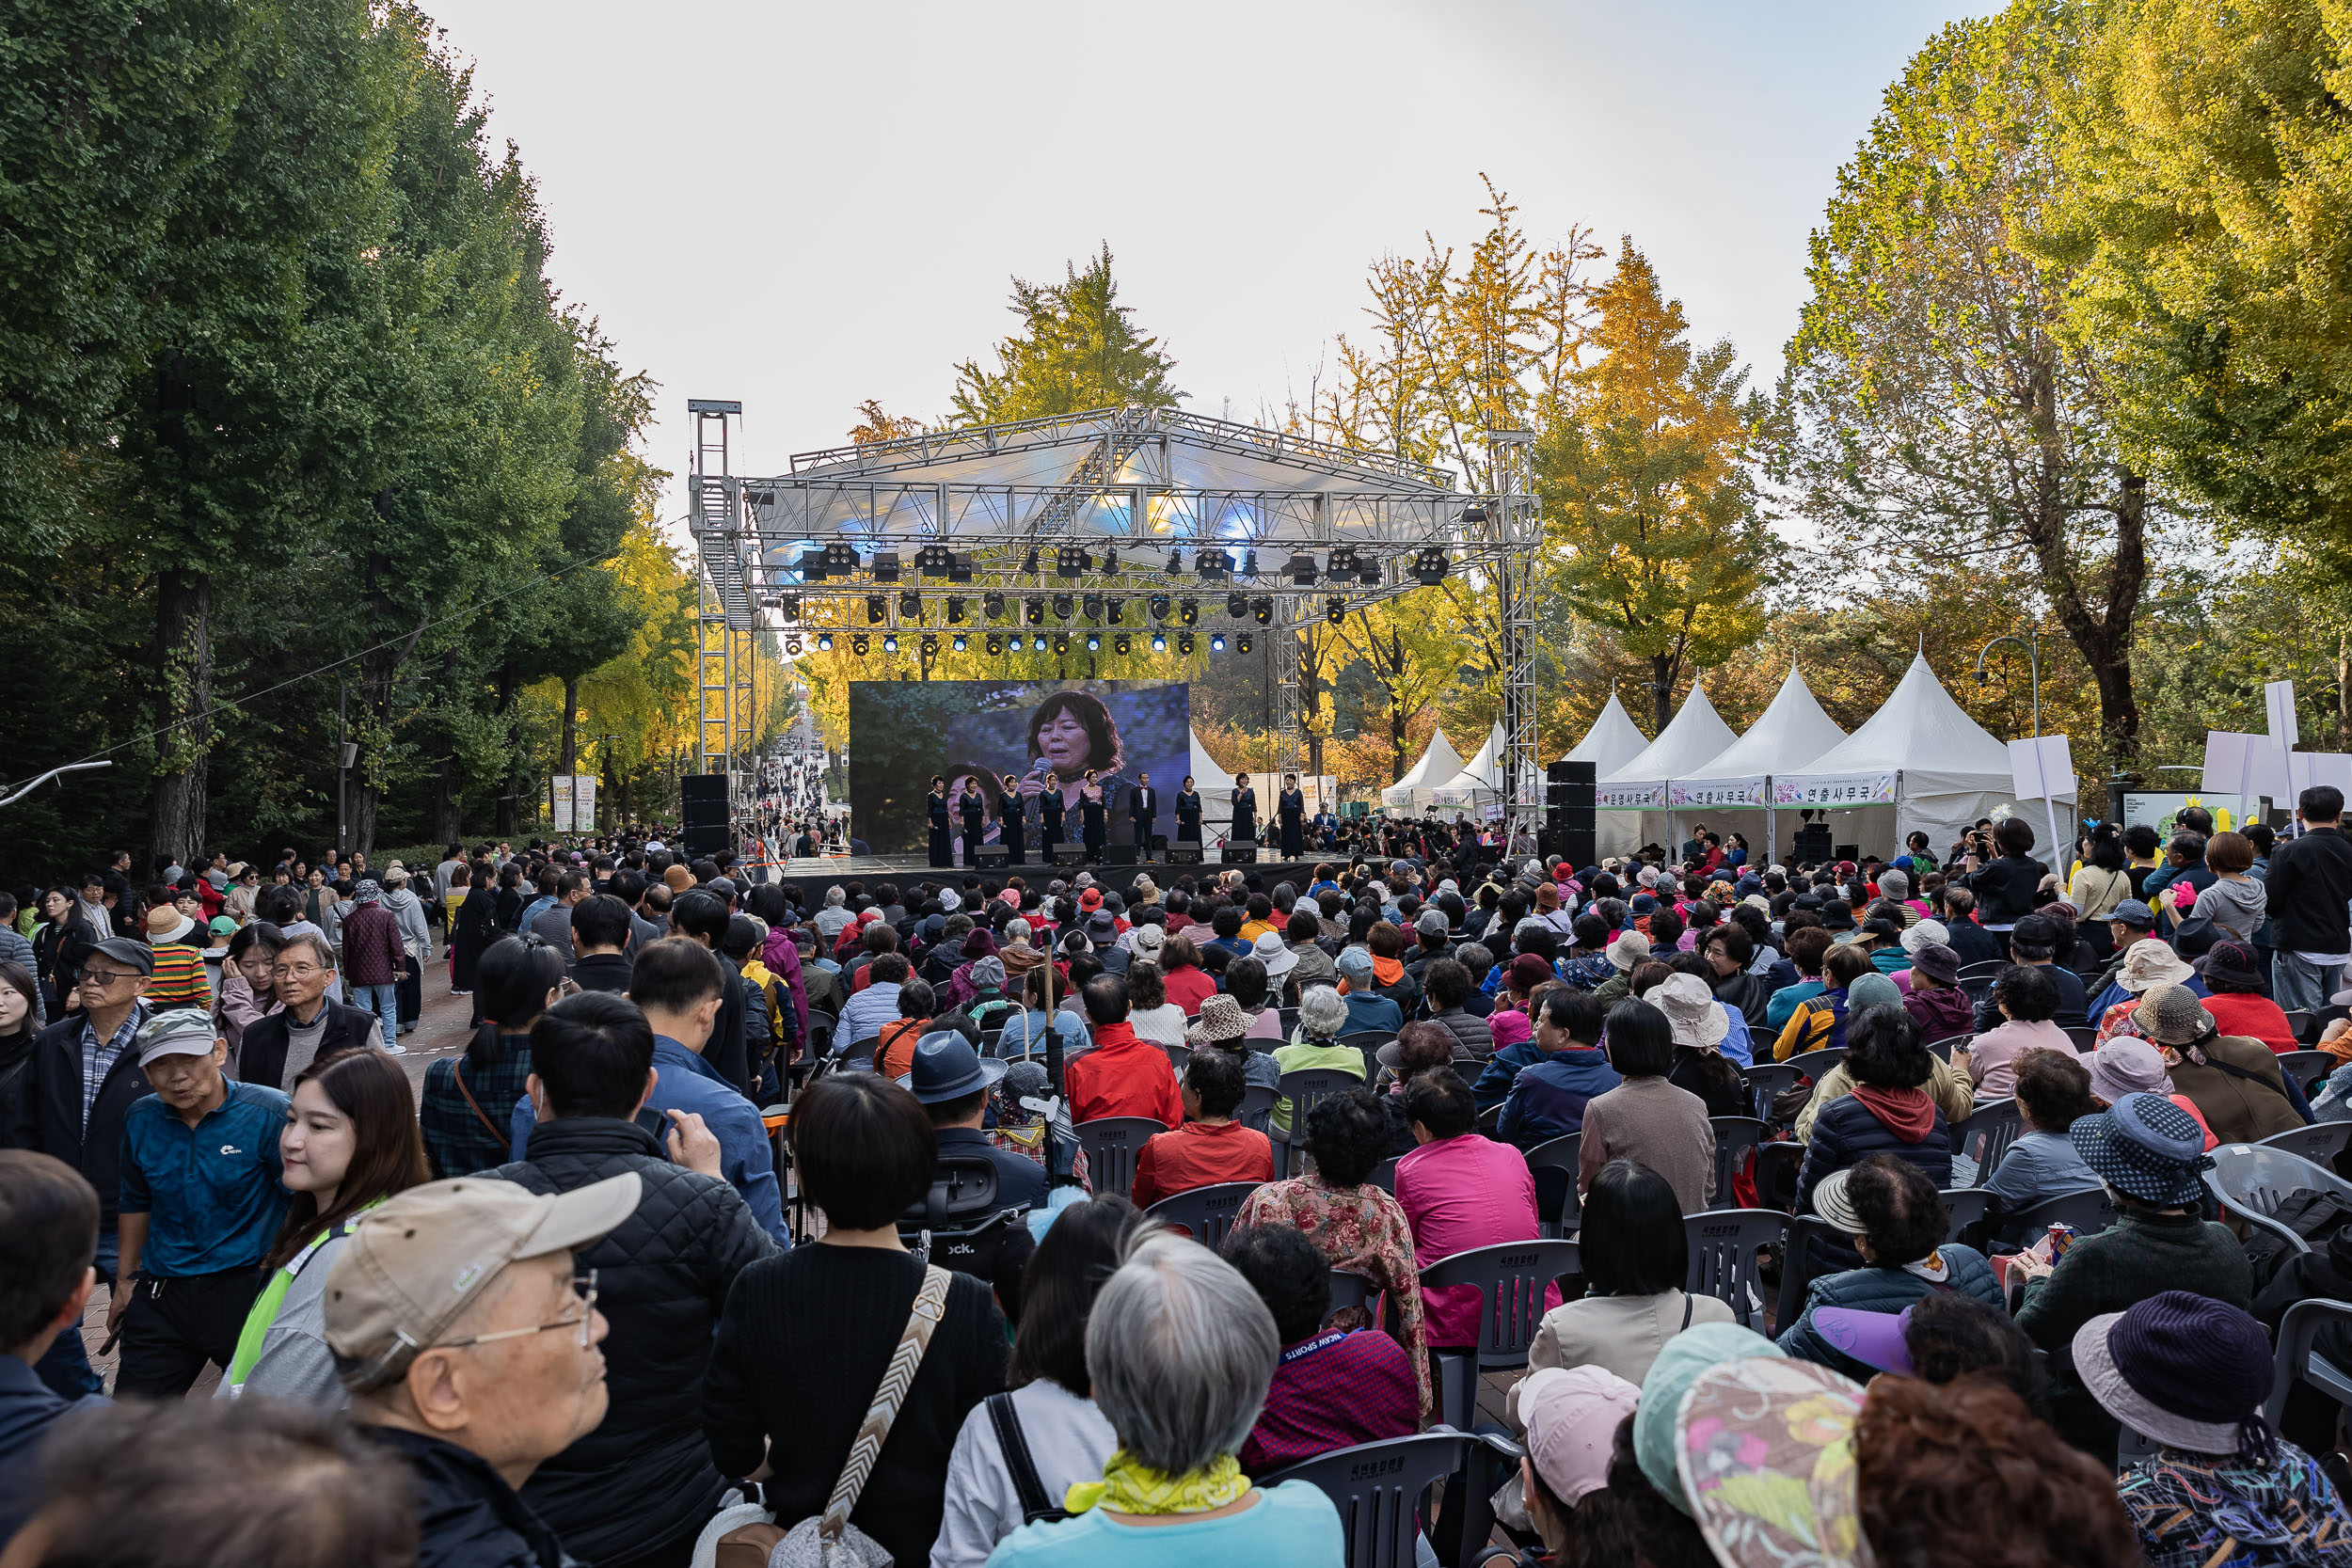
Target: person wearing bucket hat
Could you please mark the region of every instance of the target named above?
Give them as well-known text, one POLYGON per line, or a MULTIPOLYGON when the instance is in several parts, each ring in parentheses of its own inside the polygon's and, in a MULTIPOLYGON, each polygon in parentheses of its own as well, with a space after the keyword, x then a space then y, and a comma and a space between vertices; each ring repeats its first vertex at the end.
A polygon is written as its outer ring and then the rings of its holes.
POLYGON ((1242 1063, 1248 1086, 1279 1086, 1282 1070, 1272 1054, 1256 1049, 1248 1036, 1251 1021, 1240 1003, 1231 994, 1219 993, 1203 1000, 1198 1019, 1186 1031, 1185 1044, 1194 1050, 1216 1046, 1242 1063))
POLYGON ((1048 1188, 1047 1171, 1039 1163, 997 1147, 983 1130, 993 1088, 1004 1078, 1009 1065, 1000 1059, 982 1059, 964 1037, 953 1029, 924 1033, 914 1048, 911 1069, 896 1080, 922 1103, 933 1128, 936 1147, 942 1160, 985 1161, 995 1172, 999 1208, 1034 1206, 1044 1202, 1048 1188))
POLYGON ((1252 946, 1252 956, 1263 966, 1268 985, 1276 995, 1282 994, 1288 976, 1298 967, 1299 958, 1286 945, 1282 932, 1270 927, 1255 936, 1252 946))
POLYGON ((2272 1353, 2261 1324, 2243 1310, 2185 1291, 2169 1290, 2119 1313, 2103 1314, 2085 1323, 2073 1338, 2073 1357, 2094 1399, 2120 1422, 2162 1445, 2159 1451, 2121 1472, 2116 1489, 2151 1568, 2199 1568, 2219 1561, 2334 1562, 2352 1553, 2352 1516, 2311 1453, 2271 1432, 2262 1411, 2275 1381, 2272 1353), (2243 1552, 2255 1543, 2264 1549, 2257 1559, 2243 1552))
POLYGON ((1922 942, 1913 951, 1913 963, 1901 1003, 1919 1026, 1924 1040, 1938 1041, 1975 1034, 1973 1004, 1957 983, 1961 963, 1958 954, 1942 940, 1922 942))
POLYGON ((1642 1474, 1674 1509, 1688 1517, 1695 1514, 1681 1477, 1678 1460, 1681 1446, 1677 1420, 1684 1396, 1708 1369, 1751 1358, 1785 1358, 1785 1353, 1760 1335, 1732 1323, 1698 1323, 1667 1340, 1643 1382, 1640 1401, 1632 1419, 1632 1446, 1642 1474))
POLYGON ((2259 1040, 2221 1034, 2215 1018, 2185 985, 2153 988, 2131 1015, 2139 1033, 2162 1052, 2177 1092, 2194 1101, 2200 1118, 2221 1142, 2256 1142, 2308 1124, 2312 1117, 2298 1086, 2284 1075, 2276 1053, 2259 1040))
POLYGON ((1717 1560, 1730 1568, 1756 1568, 1802 1561, 1813 1568, 1858 1568, 1871 1560, 1861 1528, 1853 1433, 1866 1396, 1860 1385, 1830 1369, 1800 1362, 1753 1356, 1707 1367, 1692 1380, 1673 1419, 1679 1492, 1717 1560))
POLYGON ((1945 1241, 1951 1216, 1932 1181, 1921 1170, 1890 1154, 1876 1154, 1825 1178, 1810 1196, 1814 1211, 1852 1240, 1862 1266, 1820 1275, 1811 1282, 1803 1314, 1782 1330, 1778 1343, 1788 1354, 1828 1366, 1850 1376, 1867 1377, 1869 1367, 1846 1352, 1815 1323, 1815 1312, 1833 1307, 1893 1313, 1935 1290, 1951 1291, 1998 1308, 2004 1301, 2001 1287, 1982 1255, 1971 1247, 1945 1241))
MULTIPOLYGON (((2078 1237, 2054 1265, 2042 1244, 2011 1259, 2011 1275, 2026 1280, 2017 1323, 2038 1345, 2057 1355, 2085 1323, 2103 1313, 2122 1311, 2166 1290, 2188 1290, 2250 1310, 2254 1279, 2244 1249, 2231 1229, 2202 1218, 2202 1172, 2209 1164, 2202 1131, 2188 1113, 2159 1094, 2124 1095, 2110 1110, 2077 1118, 2068 1132, 2077 1151, 2108 1190, 2119 1217, 2107 1229, 2078 1237)), ((2091 1398, 2078 1374, 2060 1358, 2054 1366, 2053 1402, 2059 1429, 2069 1441, 2093 1454, 2114 1452, 2115 1423, 2091 1398)))
POLYGON ((1529 1518, 1556 1561, 1564 1561, 1576 1510, 1587 1497, 1607 1485, 1617 1429, 1634 1414, 1640 1396, 1639 1386, 1597 1366, 1540 1368, 1531 1373, 1516 1386, 1517 1408, 1527 1431, 1520 1475, 1529 1518))
POLYGON ((1645 999, 1666 1015, 1677 1046, 1709 1052, 1721 1051, 1730 1032, 1729 1017, 1705 980, 1698 975, 1675 973, 1649 991, 1645 999))

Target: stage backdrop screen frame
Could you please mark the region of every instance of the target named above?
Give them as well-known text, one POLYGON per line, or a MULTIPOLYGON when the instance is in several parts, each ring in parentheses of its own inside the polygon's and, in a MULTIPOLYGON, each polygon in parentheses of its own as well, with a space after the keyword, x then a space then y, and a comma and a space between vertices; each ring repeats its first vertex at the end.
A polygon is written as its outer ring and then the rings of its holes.
MULTIPOLYGON (((1156 797, 1152 833, 1174 837, 1174 797, 1190 766, 1190 684, 1165 680, 971 680, 967 681, 852 681, 849 687, 849 784, 853 827, 875 855, 923 855, 929 845, 928 784, 932 774, 947 774, 952 805, 966 772, 981 771, 986 811, 985 843, 998 843, 1003 833, 995 799, 1006 772, 1027 784, 1049 761, 1057 772, 1096 765, 1105 788, 1108 844, 1135 844, 1129 792, 1147 772, 1156 797)), ((1075 783, 1065 785, 1064 843, 1080 840, 1075 783)), ((1038 794, 1024 795, 1028 857, 1033 863, 1038 836, 1038 794)), ((955 819, 953 859, 962 864, 960 815, 955 819)))

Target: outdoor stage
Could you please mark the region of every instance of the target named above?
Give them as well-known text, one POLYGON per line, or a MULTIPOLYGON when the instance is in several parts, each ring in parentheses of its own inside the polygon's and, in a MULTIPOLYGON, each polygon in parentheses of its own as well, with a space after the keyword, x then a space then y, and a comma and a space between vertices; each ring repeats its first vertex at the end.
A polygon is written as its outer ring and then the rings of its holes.
MULTIPOLYGON (((1293 862, 1271 858, 1249 863, 1221 862, 1219 849, 1209 847, 1199 864, 1176 863, 1160 857, 1129 863, 1084 861, 1071 864, 1043 864, 1033 855, 1019 865, 982 865, 973 870, 982 880, 1002 882, 1018 874, 1030 885, 1041 887, 1055 879, 1070 879, 1088 871, 1109 891, 1120 892, 1139 874, 1148 874, 1162 890, 1174 886, 1179 878, 1190 876, 1197 881, 1232 868, 1258 876, 1267 889, 1286 880, 1303 895, 1317 863, 1343 861, 1336 854, 1293 862)), ((782 881, 795 886, 804 896, 812 894, 820 899, 824 887, 855 879, 869 883, 882 879, 904 885, 925 880, 960 884, 967 870, 964 866, 932 867, 924 854, 892 856, 825 856, 789 859, 782 864, 782 881)))

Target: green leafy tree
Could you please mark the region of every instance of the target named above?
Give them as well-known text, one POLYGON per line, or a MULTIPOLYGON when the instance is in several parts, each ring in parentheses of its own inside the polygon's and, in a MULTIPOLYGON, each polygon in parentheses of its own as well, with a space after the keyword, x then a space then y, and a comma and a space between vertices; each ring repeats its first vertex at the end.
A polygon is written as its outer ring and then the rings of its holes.
POLYGON ((1577 614, 1611 630, 1625 650, 1647 662, 1655 723, 1669 721, 1677 685, 1687 667, 1712 665, 1756 639, 1764 625, 1759 593, 1773 572, 1777 546, 1758 511, 1750 465, 1751 444, 1766 412, 1760 397, 1740 397, 1744 375, 1728 341, 1694 351, 1679 302, 1664 297, 1649 261, 1627 240, 1613 277, 1597 291, 1587 349, 1598 356, 1567 376, 1552 423, 1539 436, 1534 463, 1549 534, 1566 551, 1554 569, 1563 602, 1577 614))
POLYGON ((1070 263, 1064 284, 1037 284, 1014 277, 1011 312, 1021 319, 1021 331, 996 345, 997 370, 988 372, 974 359, 960 363, 952 404, 959 420, 967 423, 993 423, 1065 414, 1107 406, 1173 407, 1184 397, 1168 380, 1175 367, 1155 338, 1143 335, 1134 327, 1132 308, 1119 305, 1107 244, 1082 272, 1070 263))

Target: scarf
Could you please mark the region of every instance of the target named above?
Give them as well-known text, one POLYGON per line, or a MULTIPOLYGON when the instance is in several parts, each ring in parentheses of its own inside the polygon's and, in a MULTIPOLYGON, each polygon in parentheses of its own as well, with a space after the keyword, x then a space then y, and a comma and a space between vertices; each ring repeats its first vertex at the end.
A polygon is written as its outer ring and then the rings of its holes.
POLYGON ((1893 1089, 1859 1084, 1851 1091, 1853 1098, 1905 1143, 1916 1145, 1924 1141, 1933 1130, 1936 1105, 1922 1088, 1893 1089))
POLYGON ((1250 1490, 1250 1479, 1241 1471, 1236 1455, 1222 1454, 1202 1469, 1174 1477, 1152 1470, 1122 1449, 1115 1451, 1104 1463, 1102 1481, 1074 1483, 1066 1494, 1065 1505, 1072 1513, 1082 1513, 1099 1506, 1119 1513, 1144 1516, 1203 1513, 1235 1503, 1250 1490))

